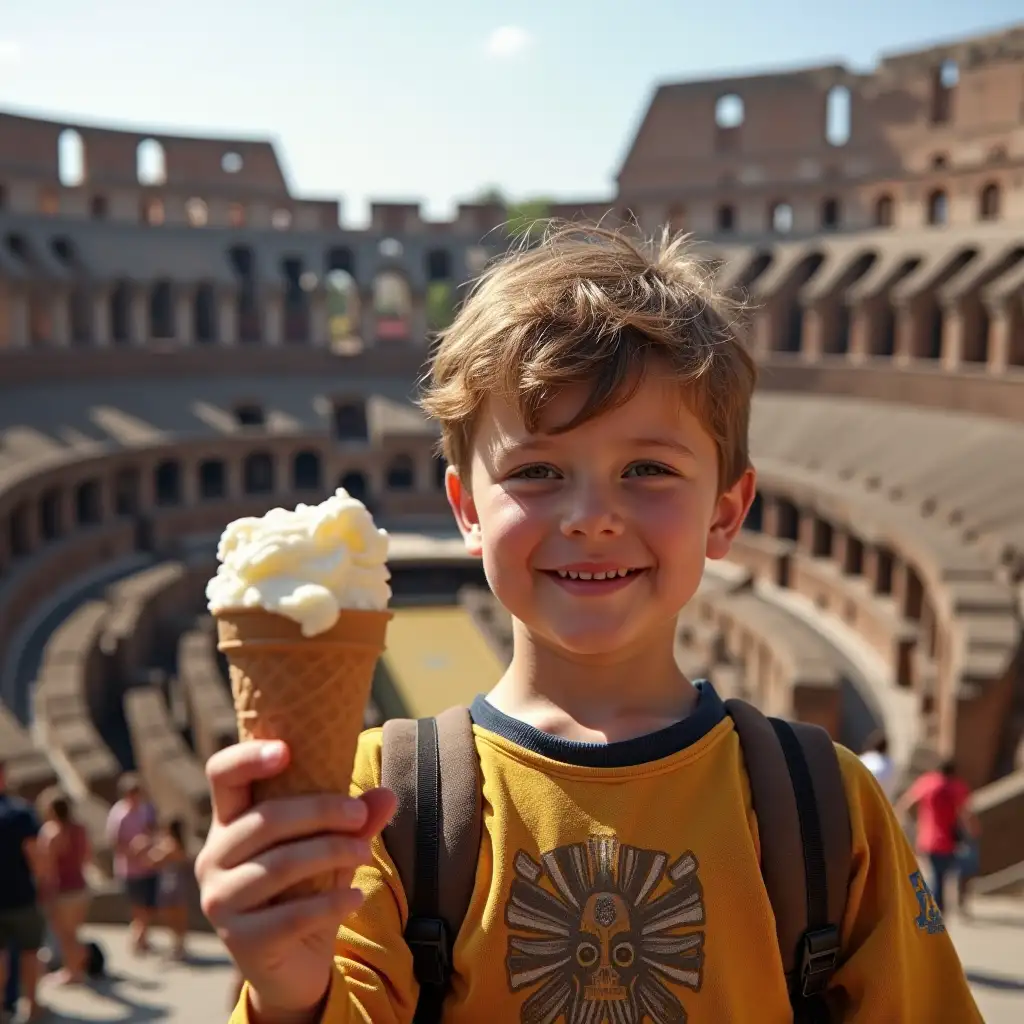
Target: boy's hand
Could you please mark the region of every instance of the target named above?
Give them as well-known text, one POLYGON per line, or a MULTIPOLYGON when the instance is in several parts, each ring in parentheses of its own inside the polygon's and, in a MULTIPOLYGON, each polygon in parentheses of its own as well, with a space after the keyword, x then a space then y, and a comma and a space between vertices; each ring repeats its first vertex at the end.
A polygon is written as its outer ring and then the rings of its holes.
POLYGON ((351 886, 355 868, 371 860, 370 839, 380 832, 395 810, 394 796, 386 790, 371 791, 358 800, 332 793, 272 800, 253 806, 251 782, 279 774, 289 761, 284 743, 249 741, 226 748, 213 755, 206 766, 212 794, 212 824, 195 866, 203 910, 250 984, 253 1007, 259 1019, 287 1024, 317 1020, 317 1009, 330 983, 335 938, 340 922, 360 905, 363 895, 351 886), (336 890, 271 905, 273 898, 292 885, 327 870, 339 873, 336 890))

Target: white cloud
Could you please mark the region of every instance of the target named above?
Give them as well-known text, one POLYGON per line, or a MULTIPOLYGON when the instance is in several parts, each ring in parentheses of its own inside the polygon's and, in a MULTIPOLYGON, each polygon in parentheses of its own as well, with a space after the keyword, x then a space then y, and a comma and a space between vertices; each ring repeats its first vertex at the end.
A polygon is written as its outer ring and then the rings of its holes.
POLYGON ((502 26, 492 32, 487 41, 485 49, 490 56, 502 59, 513 58, 523 53, 532 43, 532 37, 528 31, 518 26, 502 26))
POLYGON ((0 39, 0 67, 5 66, 12 66, 19 63, 22 55, 22 49, 20 44, 12 40, 0 39))

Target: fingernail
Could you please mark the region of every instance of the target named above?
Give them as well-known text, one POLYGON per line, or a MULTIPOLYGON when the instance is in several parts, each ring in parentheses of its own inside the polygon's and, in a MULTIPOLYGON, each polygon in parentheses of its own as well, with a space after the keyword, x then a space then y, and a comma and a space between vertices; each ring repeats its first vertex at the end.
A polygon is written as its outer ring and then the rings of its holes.
POLYGON ((271 765, 279 763, 283 758, 285 753, 285 747, 283 743, 279 741, 271 741, 264 743, 260 756, 262 761, 266 764, 271 765))

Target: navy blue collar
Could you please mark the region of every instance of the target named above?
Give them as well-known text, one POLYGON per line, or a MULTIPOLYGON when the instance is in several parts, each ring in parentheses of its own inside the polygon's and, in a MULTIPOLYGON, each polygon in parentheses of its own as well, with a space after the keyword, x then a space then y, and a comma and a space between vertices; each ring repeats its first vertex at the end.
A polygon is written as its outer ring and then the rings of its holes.
POLYGON ((470 709, 473 722, 521 747, 558 762, 584 767, 603 768, 621 768, 638 766, 670 756, 700 740, 727 716, 724 705, 709 681, 699 680, 694 683, 698 691, 697 703, 687 717, 655 732, 626 740, 608 743, 595 743, 570 740, 549 734, 505 714, 492 706, 482 695, 475 698, 470 709))

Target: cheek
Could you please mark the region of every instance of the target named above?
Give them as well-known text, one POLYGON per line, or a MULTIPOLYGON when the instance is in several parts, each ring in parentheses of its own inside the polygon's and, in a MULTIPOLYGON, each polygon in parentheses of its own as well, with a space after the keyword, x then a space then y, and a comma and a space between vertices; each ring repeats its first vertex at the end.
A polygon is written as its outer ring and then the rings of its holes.
POLYGON ((703 547, 709 523, 708 503, 698 488, 688 488, 659 495, 655 494, 649 495, 637 505, 637 521, 643 524, 643 529, 652 544, 657 546, 669 558, 683 556, 691 545, 698 545, 703 547))
POLYGON ((484 549, 485 565, 489 576, 497 572, 504 572, 526 566, 531 553, 544 535, 543 521, 538 509, 530 508, 522 501, 514 499, 506 492, 497 489, 489 495, 481 507, 481 528, 485 541, 484 549))

